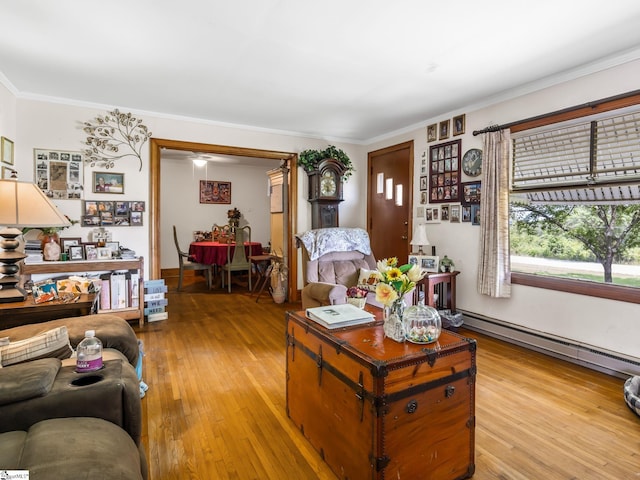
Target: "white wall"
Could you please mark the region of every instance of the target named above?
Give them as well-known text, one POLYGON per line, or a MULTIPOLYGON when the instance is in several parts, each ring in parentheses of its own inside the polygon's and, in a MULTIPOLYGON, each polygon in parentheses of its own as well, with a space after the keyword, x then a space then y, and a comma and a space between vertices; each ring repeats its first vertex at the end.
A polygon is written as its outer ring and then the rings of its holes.
MULTIPOLYGON (((7 90, 3 96, 0 89, 0 108, 8 113, 7 123, 15 123, 16 168, 21 181, 34 181, 33 148, 79 151, 84 147, 85 136, 81 124, 116 107, 111 106, 91 107, 16 98, 7 90)), ((156 138, 288 152, 299 152, 305 149, 324 149, 329 143, 344 150, 353 162, 357 172, 366 172, 366 153, 362 146, 339 143, 320 139, 281 134, 257 130, 249 130, 205 122, 141 112, 131 112, 140 118, 156 138)), ((114 170, 125 174, 125 194, 117 196, 117 200, 146 200, 148 206, 149 192, 149 153, 146 147, 143 151, 143 166, 139 172, 137 158, 119 160, 114 170)), ((364 226, 366 207, 366 176, 356 174, 345 186, 344 195, 345 200, 341 205, 340 221, 342 226, 364 226)), ((111 227, 115 239, 144 257, 149 258, 149 211, 144 214, 142 227, 111 227)), ((300 168, 298 176, 298 217, 292 231, 299 232, 311 229, 310 205, 307 201, 307 178, 300 168)), ((170 256, 167 252, 174 248, 171 226, 172 218, 165 219, 161 210, 161 262, 170 256)), ((81 217, 81 202, 76 200, 54 201, 63 212, 76 221, 81 217)), ((90 188, 92 170, 99 170, 85 166, 85 200, 115 200, 116 196, 107 194, 92 194, 90 188)), ((86 241, 91 229, 75 225, 63 231, 62 236, 79 237, 86 241)), ((170 188, 162 191, 162 202, 174 200, 181 194, 170 188)), ((258 197, 266 191, 266 180, 258 190, 258 197)), ((171 177, 161 173, 161 181, 170 181, 171 177)), ((149 261, 144 265, 148 276, 149 261)), ((119 107, 123 112, 132 111, 124 107, 119 107)), ((268 198, 262 197, 266 206, 268 198)))
MULTIPOLYGON (((265 166, 229 166, 211 163, 204 167, 197 168, 188 160, 164 160, 161 165, 161 212, 162 217, 161 228, 162 237, 172 236, 172 225, 176 226, 181 249, 186 250, 192 238, 192 232, 196 230, 210 230, 213 224, 223 225, 228 223, 227 211, 235 207, 239 209, 243 215, 240 225, 251 225, 252 241, 261 242, 265 247, 270 240, 270 206, 267 191, 268 180, 267 171, 277 167, 280 162, 264 160, 265 166), (200 180, 215 180, 231 182, 231 204, 199 204, 199 184, 200 180)), ((178 268, 177 254, 173 242, 163 242, 161 249, 161 268, 178 268)))
MULTIPOLYGON (((479 227, 466 223, 444 223, 428 225, 428 238, 441 257, 445 254, 454 260, 456 268, 462 272, 457 278, 457 306, 461 309, 598 347, 640 358, 640 323, 640 305, 517 285, 512 285, 512 299, 495 299, 476 293, 477 266, 479 255, 479 227)), ((419 205, 419 173, 421 153, 431 145, 426 142, 426 126, 462 113, 466 114, 465 135, 454 137, 462 139, 462 152, 475 148, 482 148, 481 136, 474 137, 471 132, 496 124, 504 124, 638 89, 637 79, 640 75, 640 60, 533 93, 477 110, 459 110, 424 122, 424 127, 367 146, 369 151, 414 139, 415 151, 415 164, 414 207, 419 205)), ((462 182, 477 180, 462 174, 462 182)))

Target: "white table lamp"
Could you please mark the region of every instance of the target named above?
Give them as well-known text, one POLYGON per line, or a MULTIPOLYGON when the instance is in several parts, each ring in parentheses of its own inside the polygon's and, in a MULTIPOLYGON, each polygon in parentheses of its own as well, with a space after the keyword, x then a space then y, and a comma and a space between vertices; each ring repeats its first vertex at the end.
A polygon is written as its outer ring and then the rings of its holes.
POLYGON ((13 180, 0 180, 0 226, 0 249, 0 303, 16 302, 25 300, 26 296, 25 292, 16 286, 19 282, 19 262, 27 256, 15 250, 19 244, 18 238, 22 233, 21 228, 28 227, 36 228, 66 226, 71 226, 70 222, 44 194, 37 185, 27 182, 20 182, 13 180))
POLYGON ((423 255, 424 253, 422 249, 423 246, 430 245, 427 235, 426 224, 420 223, 415 226, 412 239, 410 243, 413 246, 418 246, 418 254, 423 255))

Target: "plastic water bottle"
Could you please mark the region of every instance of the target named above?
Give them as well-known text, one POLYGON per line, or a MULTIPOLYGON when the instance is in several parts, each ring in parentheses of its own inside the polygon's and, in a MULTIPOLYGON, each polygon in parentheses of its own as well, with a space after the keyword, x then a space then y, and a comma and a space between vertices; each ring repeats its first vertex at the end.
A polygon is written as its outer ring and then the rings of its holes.
POLYGON ((89 372, 101 369, 103 365, 102 354, 102 343, 95 335, 95 330, 89 330, 85 332, 85 338, 78 344, 77 351, 77 355, 76 372, 89 372))

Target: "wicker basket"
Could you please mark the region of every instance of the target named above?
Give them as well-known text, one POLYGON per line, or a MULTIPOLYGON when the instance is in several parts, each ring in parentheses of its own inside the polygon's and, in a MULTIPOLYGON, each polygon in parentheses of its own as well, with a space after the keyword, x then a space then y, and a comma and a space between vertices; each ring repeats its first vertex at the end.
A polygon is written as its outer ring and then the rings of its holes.
POLYGON ((365 297, 359 298, 355 298, 347 297, 347 303, 349 303, 359 308, 363 309, 366 303, 366 299, 365 297))

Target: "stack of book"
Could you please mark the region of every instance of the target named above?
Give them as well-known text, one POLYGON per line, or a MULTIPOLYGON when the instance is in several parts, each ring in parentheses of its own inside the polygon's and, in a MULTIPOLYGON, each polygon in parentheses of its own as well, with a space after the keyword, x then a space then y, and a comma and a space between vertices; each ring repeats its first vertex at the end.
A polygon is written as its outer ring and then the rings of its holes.
POLYGON ((375 321, 375 316, 371 313, 347 303, 345 304, 306 308, 306 316, 310 319, 329 329, 333 329, 363 324, 375 321))
POLYGON ((40 263, 44 261, 43 257, 42 244, 40 240, 27 240, 26 239, 24 253, 28 256, 24 259, 24 263, 30 264, 31 263, 40 263))
POLYGON ((139 288, 140 275, 138 271, 120 271, 101 275, 100 302, 99 313, 112 310, 129 309, 135 309, 140 307, 139 288))

